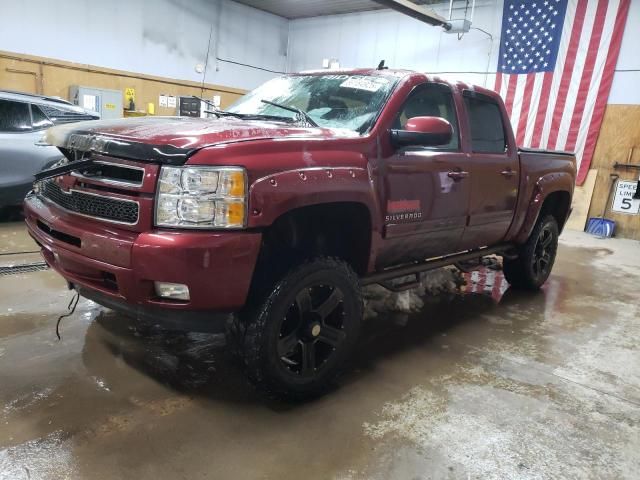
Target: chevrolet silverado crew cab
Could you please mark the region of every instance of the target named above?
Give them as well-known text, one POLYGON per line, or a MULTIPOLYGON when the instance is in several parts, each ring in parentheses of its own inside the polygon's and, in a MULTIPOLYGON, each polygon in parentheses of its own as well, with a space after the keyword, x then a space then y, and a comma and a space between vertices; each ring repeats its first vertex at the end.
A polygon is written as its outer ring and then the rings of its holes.
POLYGON ((66 156, 63 162, 40 174, 24 204, 27 226, 49 265, 60 273, 79 294, 111 309, 189 329, 227 332, 252 383, 272 395, 294 399, 318 394, 327 388, 352 350, 360 331, 363 309, 361 286, 376 283, 395 290, 415 286, 420 272, 493 254, 504 256, 504 274, 513 287, 537 289, 547 280, 555 259, 559 234, 569 215, 576 171, 573 154, 517 148, 501 97, 489 90, 410 71, 364 69, 338 72, 325 71, 281 76, 250 92, 225 111, 215 110, 215 118, 154 117, 81 123, 50 128, 46 139, 66 156))

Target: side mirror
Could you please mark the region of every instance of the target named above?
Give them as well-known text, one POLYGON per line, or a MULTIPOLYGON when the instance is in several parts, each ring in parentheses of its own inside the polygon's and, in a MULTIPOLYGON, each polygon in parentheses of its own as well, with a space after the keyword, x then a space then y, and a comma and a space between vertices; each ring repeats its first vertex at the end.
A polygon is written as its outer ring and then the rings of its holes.
POLYGON ((436 146, 448 144, 451 140, 453 134, 453 130, 450 123, 443 118, 439 117, 423 116, 425 117, 415 117, 408 120, 404 130, 399 130, 393 129, 390 131, 392 144, 397 147, 408 146, 436 146))

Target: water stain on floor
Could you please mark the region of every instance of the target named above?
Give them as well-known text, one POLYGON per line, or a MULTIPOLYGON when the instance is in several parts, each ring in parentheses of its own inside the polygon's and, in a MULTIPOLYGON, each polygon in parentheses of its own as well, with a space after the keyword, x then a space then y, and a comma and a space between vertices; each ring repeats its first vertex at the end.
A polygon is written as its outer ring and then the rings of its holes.
POLYGON ((581 234, 565 233, 554 274, 539 294, 512 291, 499 271, 488 267, 462 275, 467 283, 458 290, 449 288, 432 295, 412 294, 397 298, 374 296, 378 303, 366 321, 355 357, 334 391, 319 400, 303 404, 284 404, 263 399, 248 386, 233 356, 225 348, 223 336, 169 331, 138 323, 82 299, 75 314, 62 324, 62 342, 54 338, 54 323, 71 296, 64 282, 52 272, 29 273, 19 280, 0 277, 0 479, 233 478, 383 479, 392 478, 449 479, 636 478, 640 467, 640 310, 640 259, 638 242, 611 240, 597 242, 581 234))

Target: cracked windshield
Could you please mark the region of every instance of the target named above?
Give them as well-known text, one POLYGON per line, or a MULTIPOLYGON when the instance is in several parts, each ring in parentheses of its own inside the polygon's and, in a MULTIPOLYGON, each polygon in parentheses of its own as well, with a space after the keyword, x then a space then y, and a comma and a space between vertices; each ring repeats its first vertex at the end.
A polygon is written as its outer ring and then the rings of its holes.
POLYGON ((296 121, 328 128, 346 129, 360 133, 366 132, 375 121, 377 115, 394 85, 394 79, 377 76, 336 74, 281 77, 272 80, 244 96, 228 109, 228 112, 253 116, 258 115, 284 119, 288 121, 296 121))

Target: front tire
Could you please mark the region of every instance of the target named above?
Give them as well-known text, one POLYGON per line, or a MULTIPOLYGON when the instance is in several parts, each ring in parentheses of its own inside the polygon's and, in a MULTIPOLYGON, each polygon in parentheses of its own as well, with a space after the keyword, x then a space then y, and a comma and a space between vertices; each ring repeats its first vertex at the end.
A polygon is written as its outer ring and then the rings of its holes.
POLYGON ((549 277, 557 254, 559 231, 556 219, 550 214, 538 220, 527 242, 519 248, 518 257, 512 260, 504 260, 503 270, 506 279, 515 288, 530 290, 538 290, 549 277))
POLYGON ((305 262, 293 268, 277 282, 268 295, 244 321, 244 336, 241 345, 243 363, 249 380, 261 391, 272 397, 289 400, 300 400, 320 395, 329 389, 353 350, 359 334, 363 310, 363 303, 358 277, 348 264, 335 258, 319 257, 305 262))

